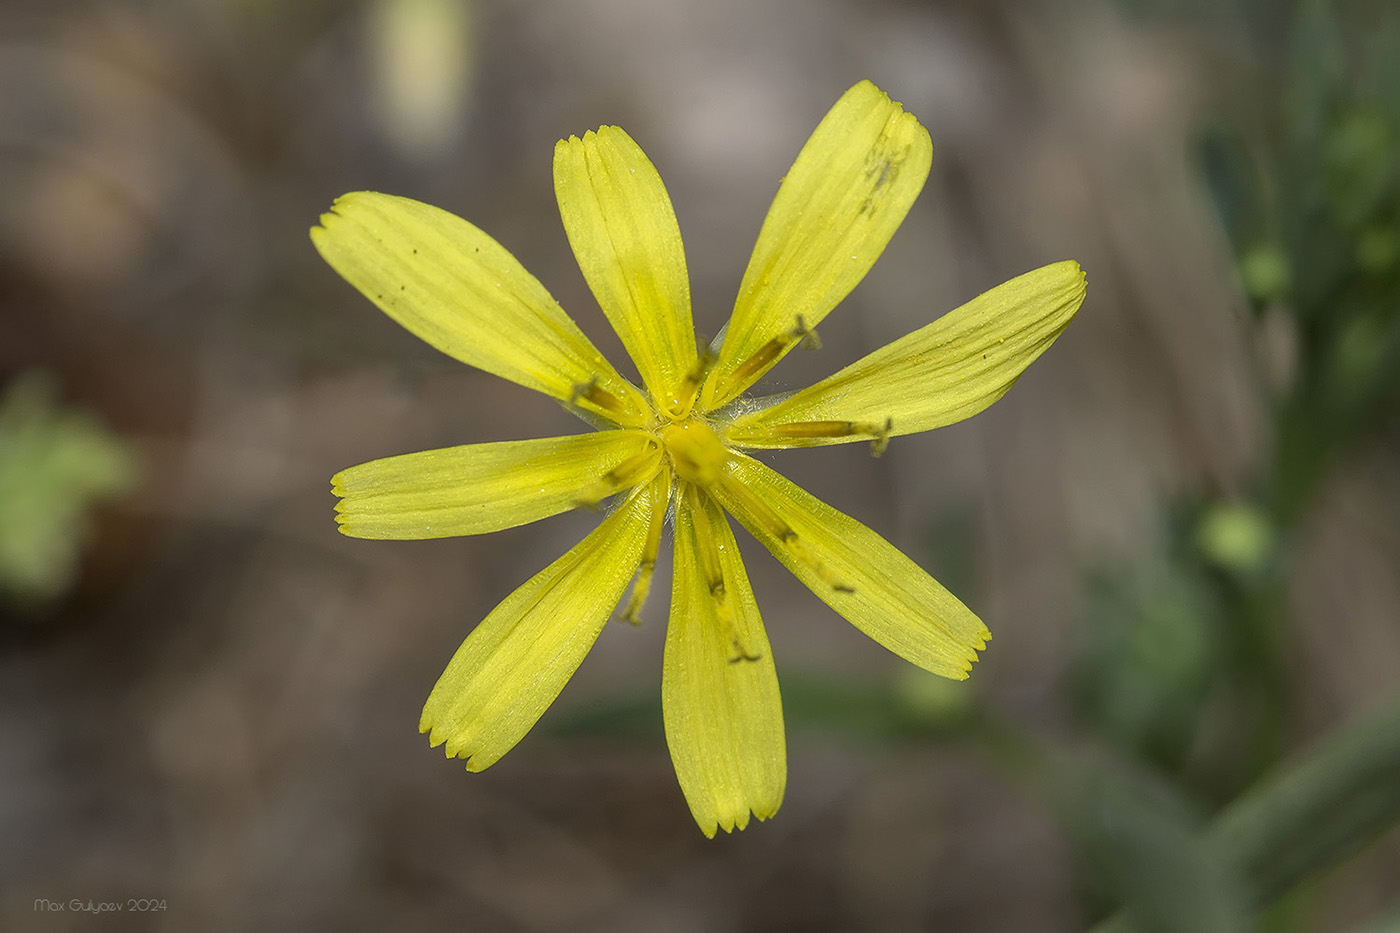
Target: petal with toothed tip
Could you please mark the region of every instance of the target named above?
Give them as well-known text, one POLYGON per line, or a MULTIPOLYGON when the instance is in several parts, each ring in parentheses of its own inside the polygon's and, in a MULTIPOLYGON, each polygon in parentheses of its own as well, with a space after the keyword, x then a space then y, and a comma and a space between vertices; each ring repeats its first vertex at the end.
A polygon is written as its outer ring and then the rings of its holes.
POLYGON ((648 528, 652 498, 660 487, 655 481, 639 488, 584 540, 505 599, 471 633, 456 652, 428 698, 420 722, 420 731, 429 733, 432 746, 446 743, 447 756, 467 759, 467 770, 480 771, 492 765, 524 737, 556 698, 596 640, 638 567, 648 528))
POLYGON ((558 142, 554 152, 554 182, 561 216, 578 264, 599 304, 623 342, 659 407, 670 407, 675 389, 696 368, 697 356, 684 249, 674 211, 659 174, 638 145, 619 127, 607 126, 558 142))
POLYGON ((891 651, 928 671, 955 679, 964 679, 990 635, 979 618, 914 562, 870 528, 822 502, 759 461, 735 453, 724 480, 710 489, 717 500, 814 593, 860 630, 891 651), (783 529, 793 537, 784 540, 783 529))
POLYGON ((1063 261, 1029 272, 996 287, 920 329, 873 352, 830 377, 769 405, 759 398, 753 410, 734 419, 725 435, 735 445, 751 448, 783 448, 870 440, 869 433, 812 433, 803 427, 854 422, 889 428, 882 436, 890 437, 930 430, 968 418, 1000 399, 1071 322, 1085 298, 1085 277, 1077 262, 1063 261))
POLYGON ((709 411, 737 397, 795 344, 798 331, 815 327, 860 282, 883 251, 923 187, 932 163, 932 143, 922 124, 870 81, 862 81, 847 91, 820 122, 781 183, 764 222, 737 297, 721 349, 702 392, 702 406, 709 411))
POLYGON ((773 816, 782 802, 786 776, 785 739, 778 679, 763 625, 732 531, 722 511, 704 495, 699 516, 692 496, 681 495, 677 504, 672 599, 664 655, 663 678, 663 711, 667 740, 679 782, 696 821, 707 837, 745 827, 751 813, 761 820, 773 816), (697 551, 702 546, 696 525, 703 522, 722 577, 728 624, 717 618, 716 600, 697 551))
POLYGON ((332 478, 334 493, 343 499, 335 506, 341 532, 352 537, 376 539, 420 539, 485 533, 522 525, 580 506, 580 494, 631 458, 658 447, 649 433, 631 430, 612 430, 572 436, 467 445, 382 458, 343 470, 332 478))
POLYGON ((312 242, 331 266, 389 316, 430 345, 463 362, 572 404, 583 387, 592 386, 604 403, 593 413, 634 428, 645 424, 650 410, 643 396, 613 368, 538 281, 507 250, 469 222, 440 209, 406 198, 371 192, 355 192, 339 197, 311 233, 312 242))

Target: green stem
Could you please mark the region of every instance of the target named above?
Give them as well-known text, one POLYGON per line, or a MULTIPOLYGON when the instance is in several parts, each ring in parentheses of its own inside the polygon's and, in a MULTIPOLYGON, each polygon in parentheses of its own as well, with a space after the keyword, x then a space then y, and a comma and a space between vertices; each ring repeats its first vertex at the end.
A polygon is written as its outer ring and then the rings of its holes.
POLYGON ((1216 819, 1209 832, 1210 841, 1244 869, 1259 907, 1268 903, 1304 878, 1337 864, 1400 819, 1400 697, 1396 697, 1329 736, 1301 760, 1239 799, 1216 819))
MULTIPOLYGON (((1257 785, 1219 815, 1207 833, 1208 842, 1245 877, 1253 907, 1262 908, 1304 879, 1339 864, 1400 819, 1400 697, 1395 697, 1326 738, 1300 760, 1257 785)), ((1135 928, 1124 912, 1095 927, 1094 933, 1122 933, 1135 928)))

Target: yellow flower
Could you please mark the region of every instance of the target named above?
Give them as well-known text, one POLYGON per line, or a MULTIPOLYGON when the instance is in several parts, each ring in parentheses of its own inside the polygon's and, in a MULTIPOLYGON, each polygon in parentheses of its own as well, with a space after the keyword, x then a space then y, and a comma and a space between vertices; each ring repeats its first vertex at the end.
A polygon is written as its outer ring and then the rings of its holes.
POLYGON ((823 601, 876 641, 927 671, 962 680, 989 636, 981 621, 917 565, 872 530, 818 500, 744 451, 868 441, 877 455, 893 437, 958 422, 996 401, 1069 323, 1085 296, 1078 263, 1066 260, 1017 277, 803 391, 753 400, 742 394, 799 342, 815 343, 815 328, 867 273, 921 191, 931 164, 931 140, 922 125, 868 80, 847 91, 817 127, 778 188, 717 350, 697 350, 682 242, 670 200, 653 165, 625 131, 610 126, 556 144, 554 182, 565 229, 584 276, 641 374, 640 390, 611 366, 547 292, 506 250, 472 224, 424 203, 363 191, 340 197, 311 236, 325 260, 394 320, 449 356, 551 396, 599 430, 569 437, 476 444, 386 458, 344 470, 333 478, 341 532, 361 538, 415 539, 491 532, 616 497, 610 513, 581 543, 503 600, 465 639, 427 700, 419 727, 475 772, 492 765, 523 737, 560 693, 632 583, 624 618, 639 620, 668 516, 674 515, 674 567, 663 676, 664 727, 681 788, 706 836, 774 815, 784 795, 786 768, 781 702, 770 646, 726 513, 733 516, 823 601))

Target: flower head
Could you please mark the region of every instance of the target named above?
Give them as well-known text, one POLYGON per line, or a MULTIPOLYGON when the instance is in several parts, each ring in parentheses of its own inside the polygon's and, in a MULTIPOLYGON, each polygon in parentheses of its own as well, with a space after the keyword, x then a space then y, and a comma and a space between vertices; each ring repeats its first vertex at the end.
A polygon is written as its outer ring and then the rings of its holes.
POLYGON ((989 636, 983 622, 909 558, 864 525, 823 503, 744 451, 866 441, 878 455, 892 438, 965 419, 997 400, 1070 322, 1084 297, 1084 274, 1069 260, 1015 278, 809 388, 780 397, 749 399, 743 393, 795 346, 816 341, 815 329, 871 268, 923 187, 931 162, 930 137, 916 119, 867 80, 848 90, 820 123, 783 180, 761 231, 729 321, 714 349, 697 349, 683 246, 671 202, 653 165, 624 131, 610 126, 556 144, 553 175, 564 228, 587 282, 642 376, 639 389, 613 368, 541 285, 500 245, 468 222, 423 203, 363 191, 339 197, 311 236, 325 260, 381 309, 434 347, 466 363, 552 396, 599 430, 565 437, 477 444, 390 457, 343 470, 333 480, 341 532, 354 537, 408 539, 486 533, 612 499, 611 513, 582 542, 504 599, 465 639, 427 700, 419 727, 475 772, 492 765, 529 731, 577 668, 631 584, 624 618, 639 620, 668 518, 674 516, 674 566, 664 658, 663 709, 667 740, 685 798, 706 836, 775 814, 786 787, 785 745, 778 682, 764 627, 727 516, 732 516, 837 613, 893 652, 933 673, 963 679, 989 636))

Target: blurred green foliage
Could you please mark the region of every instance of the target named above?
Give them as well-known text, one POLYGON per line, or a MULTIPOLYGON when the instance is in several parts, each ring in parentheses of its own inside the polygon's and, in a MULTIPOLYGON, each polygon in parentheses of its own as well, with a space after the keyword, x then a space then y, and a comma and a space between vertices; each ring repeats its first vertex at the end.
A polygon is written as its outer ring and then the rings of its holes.
POLYGON ((52 380, 39 372, 18 377, 0 398, 0 597, 21 607, 46 604, 66 592, 76 578, 81 548, 89 529, 88 514, 92 505, 128 490, 136 479, 134 451, 86 413, 60 404, 52 380))
MULTIPOLYGON (((1228 799, 1277 756, 1286 727, 1288 698, 1280 661, 1289 632, 1283 593, 1292 538, 1338 464, 1395 418, 1400 386, 1400 13, 1368 11, 1381 22, 1342 20, 1324 3, 1295 5, 1290 56, 1277 75, 1266 72, 1247 101, 1224 101, 1225 115, 1198 140, 1199 165, 1236 262, 1241 288, 1256 327, 1283 329, 1291 353, 1281 377, 1269 378, 1277 362, 1259 358, 1257 383, 1266 394, 1274 444, 1247 485, 1253 501, 1223 501, 1205 492, 1172 508, 1160 548, 1161 562, 1144 580, 1121 573, 1100 574, 1092 588, 1077 692, 1089 718, 1124 749, 1170 767, 1187 768, 1185 742, 1195 733, 1213 690, 1231 689, 1252 761, 1195 763, 1214 775, 1197 775, 1221 799, 1228 799)), ((1262 32, 1287 5, 1277 5, 1270 14, 1256 13, 1262 32)))
MULTIPOLYGON (((1146 568, 1102 567, 1091 577, 1072 692, 1085 723, 1121 755, 1163 777, 1183 799, 1225 812, 1204 840, 1212 852, 1242 871, 1250 909, 1262 909, 1309 876, 1330 867, 1400 819, 1400 707, 1393 703, 1280 775, 1276 767, 1296 729, 1287 583, 1299 532, 1338 467, 1360 449, 1381 439, 1400 411, 1400 9, 1307 2, 1289 5, 1227 4, 1237 23, 1252 24, 1262 49, 1282 17, 1291 16, 1289 54, 1279 61, 1260 54, 1253 63, 1261 72, 1244 100, 1220 100, 1221 115, 1197 140, 1198 164, 1235 261, 1242 296, 1258 335, 1257 384, 1265 399, 1272 442, 1238 499, 1199 489, 1167 507, 1155 558, 1146 568), (1286 335, 1287 360, 1271 359, 1266 330, 1286 335)), ((1200 930, 1162 906, 1159 890, 1139 891, 1120 878, 1113 896, 1129 907, 1137 929, 1200 930)), ((1083 842, 1091 888, 1109 876, 1091 853, 1112 841, 1083 814, 1068 821, 1091 837, 1083 842)), ((1308 929, 1304 912, 1265 914, 1269 929, 1308 929)), ((1126 820, 1151 835, 1153 821, 1124 811, 1126 820)), ((1165 830, 1153 844, 1168 854, 1178 845, 1165 830)), ((1111 926, 1122 930, 1134 925, 1125 915, 1111 926)))
POLYGON ((1307 511, 1338 459, 1371 437, 1393 415, 1400 396, 1400 135, 1400 15, 1393 9, 1376 15, 1380 22, 1339 21, 1325 4, 1309 2, 1298 7, 1285 91, 1266 101, 1252 120, 1237 118, 1202 135, 1199 161, 1236 259, 1243 288, 1256 321, 1273 316, 1288 326, 1296 352, 1288 378, 1273 391, 1277 441, 1274 456, 1261 475, 1263 503, 1284 528, 1307 511))
POLYGON ((1074 685, 1080 708, 1114 744, 1140 758, 1169 769, 1182 768, 1190 748, 1203 706, 1222 667, 1226 647, 1221 629, 1214 624, 1221 612, 1220 599, 1198 561, 1164 561, 1136 577, 1125 578, 1104 572, 1091 577, 1088 593, 1088 623, 1074 685))

